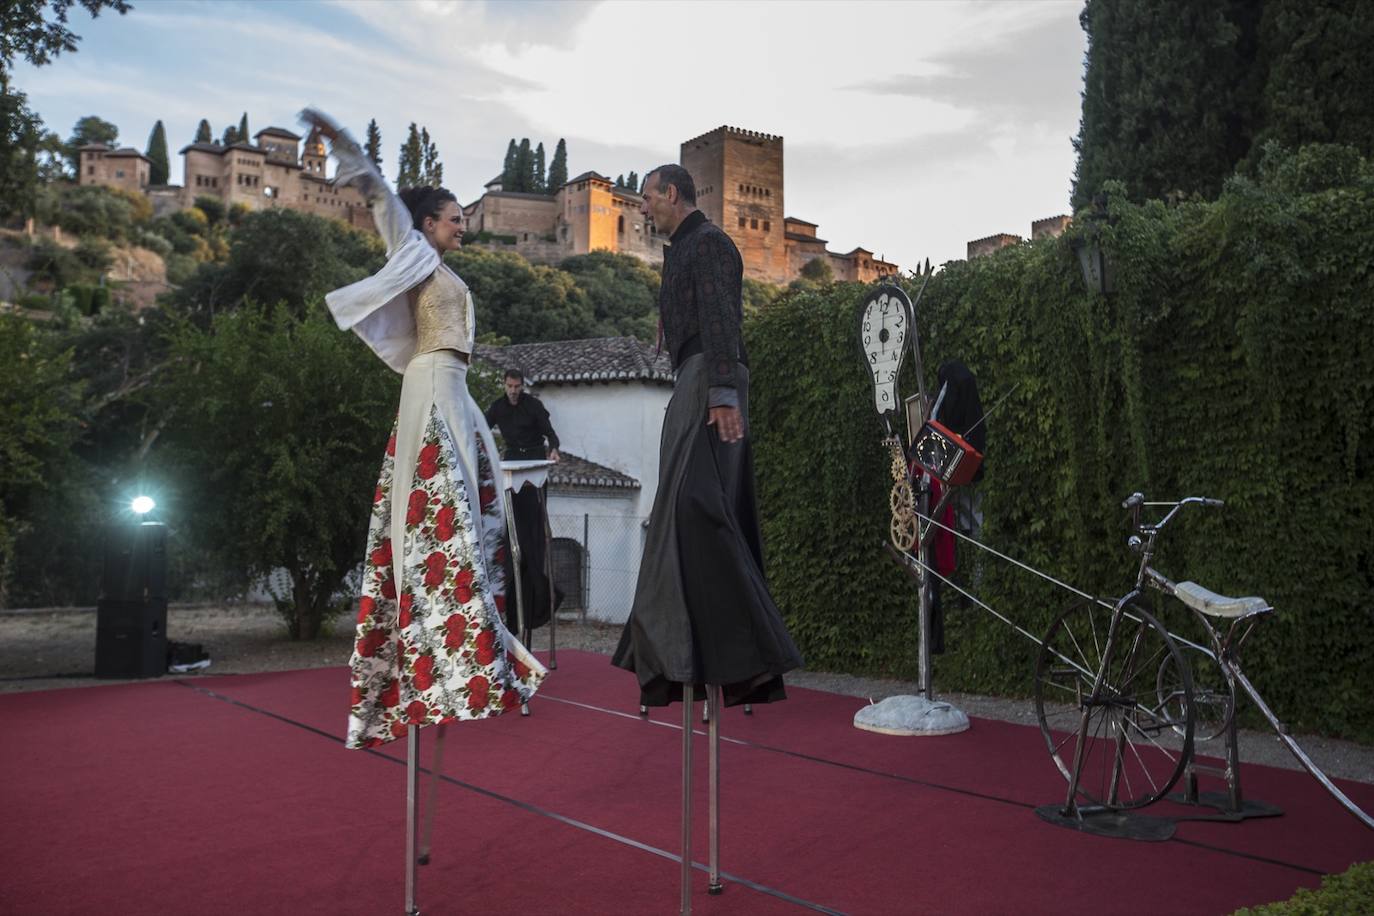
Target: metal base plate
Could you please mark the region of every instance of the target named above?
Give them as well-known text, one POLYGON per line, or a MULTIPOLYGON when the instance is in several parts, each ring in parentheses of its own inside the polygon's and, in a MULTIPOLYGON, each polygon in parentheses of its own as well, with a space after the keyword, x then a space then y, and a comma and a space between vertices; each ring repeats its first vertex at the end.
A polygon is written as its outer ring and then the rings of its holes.
POLYGON ((895 696, 862 708, 854 716, 853 724, 857 728, 883 734, 906 736, 936 736, 954 734, 967 730, 970 726, 966 713, 948 703, 929 700, 921 696, 895 696))
POLYGON ((1052 824, 1103 837, 1156 842, 1169 840, 1175 834, 1176 824, 1174 819, 1135 814, 1122 811, 1099 811, 1078 815, 1064 815, 1062 804, 1050 804, 1037 807, 1034 812, 1042 819, 1052 824))
POLYGON ((1262 801, 1247 798, 1242 800, 1241 809, 1237 811, 1230 808, 1230 801, 1228 793, 1224 791, 1201 791, 1196 802, 1188 802, 1182 792, 1168 795, 1166 800, 1191 807, 1199 806, 1215 809, 1219 816, 1200 818, 1210 820, 1237 821, 1254 818, 1282 816, 1284 812, 1278 806, 1262 801))

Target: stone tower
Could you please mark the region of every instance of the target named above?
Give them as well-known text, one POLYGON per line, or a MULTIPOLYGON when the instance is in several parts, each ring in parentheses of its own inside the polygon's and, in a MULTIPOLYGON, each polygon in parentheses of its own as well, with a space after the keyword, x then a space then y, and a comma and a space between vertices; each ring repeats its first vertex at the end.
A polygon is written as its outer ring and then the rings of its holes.
POLYGON ((723 126, 681 144, 680 163, 693 177, 697 190, 697 204, 706 216, 727 232, 741 252, 745 277, 785 284, 791 277, 785 243, 783 137, 723 126))
POLYGON ((302 150, 301 165, 305 175, 312 175, 324 178, 326 174, 327 152, 318 128, 313 128, 306 139, 302 150))

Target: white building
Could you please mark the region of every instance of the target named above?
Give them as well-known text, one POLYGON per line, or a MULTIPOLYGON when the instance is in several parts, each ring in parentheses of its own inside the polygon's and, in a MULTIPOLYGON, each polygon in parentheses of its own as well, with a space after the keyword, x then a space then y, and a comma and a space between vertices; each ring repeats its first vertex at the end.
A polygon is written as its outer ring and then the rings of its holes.
POLYGON ((649 516, 657 487, 660 432, 664 413, 672 393, 673 375, 668 356, 631 337, 511 345, 506 347, 476 346, 476 358, 501 369, 518 368, 525 374, 528 387, 544 403, 560 442, 561 462, 550 472, 548 512, 554 537, 555 580, 565 593, 565 608, 584 607, 589 617, 619 623, 629 616, 649 516))

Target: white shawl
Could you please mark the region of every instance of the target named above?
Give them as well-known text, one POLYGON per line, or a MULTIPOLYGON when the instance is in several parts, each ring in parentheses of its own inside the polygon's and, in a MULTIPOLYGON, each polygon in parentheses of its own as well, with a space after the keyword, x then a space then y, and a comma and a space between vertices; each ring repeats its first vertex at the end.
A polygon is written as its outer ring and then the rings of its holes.
MULTIPOLYGON (((437 252, 414 226, 409 208, 389 189, 376 167, 347 132, 320 111, 308 108, 301 112, 301 121, 310 126, 328 125, 339 133, 330 150, 340 163, 334 180, 339 186, 354 184, 373 205, 374 221, 387 247, 387 262, 375 275, 326 294, 325 301, 340 329, 354 331, 392 370, 403 373, 416 348, 417 332, 407 292, 426 280, 437 269, 447 270, 437 252)), ((470 291, 466 292, 469 339, 475 340, 474 307, 470 291)))

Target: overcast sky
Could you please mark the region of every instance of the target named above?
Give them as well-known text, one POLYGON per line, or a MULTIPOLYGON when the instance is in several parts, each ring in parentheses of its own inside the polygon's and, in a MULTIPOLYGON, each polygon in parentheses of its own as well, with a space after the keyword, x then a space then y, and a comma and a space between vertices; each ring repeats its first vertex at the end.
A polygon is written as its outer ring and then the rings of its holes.
POLYGON ((411 121, 427 126, 441 153, 446 183, 467 204, 500 169, 509 138, 543 141, 550 156, 559 138, 567 138, 570 176, 592 169, 612 177, 678 159, 680 142, 726 124, 785 137, 786 214, 815 222, 835 252, 864 246, 908 268, 927 256, 937 263, 964 256, 967 241, 1004 231, 1027 237, 1032 220, 1067 212, 1086 42, 1078 24, 1079 0, 1015 0, 1011 2, 588 2, 477 2, 473 0, 255 0, 208 2, 133 0, 133 12, 90 19, 77 6, 71 14, 80 49, 39 70, 19 63, 14 79, 46 124, 66 138, 79 117, 93 113, 119 126, 121 143, 144 149, 154 121, 164 120, 173 161, 171 182, 181 183, 180 148, 191 141, 200 118, 208 118, 217 137, 246 110, 252 132, 273 125, 296 129, 295 113, 306 103, 323 108, 361 135, 370 117, 381 126, 385 173, 394 178, 398 148, 411 121))

